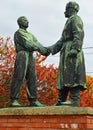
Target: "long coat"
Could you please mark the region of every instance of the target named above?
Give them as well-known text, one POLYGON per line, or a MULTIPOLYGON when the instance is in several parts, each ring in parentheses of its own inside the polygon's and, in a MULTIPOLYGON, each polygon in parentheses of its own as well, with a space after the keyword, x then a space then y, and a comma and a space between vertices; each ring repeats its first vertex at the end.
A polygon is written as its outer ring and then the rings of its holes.
POLYGON ((68 19, 64 27, 64 29, 61 38, 53 45, 50 48, 53 55, 59 52, 60 50, 60 55, 59 68, 57 84, 57 89, 61 89, 65 87, 73 87, 80 86, 80 89, 86 89, 86 79, 85 70, 84 57, 82 49, 83 41, 84 36, 83 23, 81 19, 77 14, 73 15, 69 18, 68 19), (77 52, 75 56, 70 56, 70 54, 73 49, 76 53, 77 52))

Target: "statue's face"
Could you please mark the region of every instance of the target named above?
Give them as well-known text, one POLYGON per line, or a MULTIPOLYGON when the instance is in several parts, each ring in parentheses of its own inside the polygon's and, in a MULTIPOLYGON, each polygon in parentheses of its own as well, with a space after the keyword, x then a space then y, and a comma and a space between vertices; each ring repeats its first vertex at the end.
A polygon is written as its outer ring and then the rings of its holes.
POLYGON ((65 15, 65 17, 69 18, 71 14, 70 11, 71 13, 70 9, 66 9, 64 13, 65 15))
POLYGON ((22 17, 21 25, 25 27, 28 27, 29 23, 27 19, 24 17, 23 19, 22 17))
POLYGON ((77 13, 79 9, 79 5, 75 2, 69 2, 68 4, 67 2, 66 8, 64 13, 66 18, 67 16, 69 18, 72 14, 77 13))
POLYGON ((26 17, 24 16, 20 17, 19 17, 17 21, 19 26, 22 27, 23 27, 27 28, 29 24, 29 23, 26 17))
POLYGON ((77 13, 75 9, 73 8, 66 8, 65 13, 64 11, 65 17, 67 17, 68 18, 74 14, 76 14, 77 13))

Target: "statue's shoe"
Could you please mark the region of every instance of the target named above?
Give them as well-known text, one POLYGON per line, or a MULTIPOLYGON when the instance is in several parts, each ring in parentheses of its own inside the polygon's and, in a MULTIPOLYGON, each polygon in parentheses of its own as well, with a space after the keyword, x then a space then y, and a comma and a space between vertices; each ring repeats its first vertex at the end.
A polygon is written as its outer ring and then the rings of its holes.
POLYGON ((11 103, 11 107, 21 107, 21 104, 16 100, 15 100, 11 103))
POLYGON ((62 105, 66 106, 64 105, 69 106, 76 107, 80 107, 80 103, 79 102, 75 102, 73 103, 69 100, 68 100, 64 102, 61 102, 61 106, 62 105))
POLYGON ((44 107, 46 106, 42 104, 38 101, 34 101, 33 103, 33 101, 30 103, 30 107, 44 107))
POLYGON ((61 105, 72 105, 71 101, 68 100, 64 102, 61 102, 61 105))

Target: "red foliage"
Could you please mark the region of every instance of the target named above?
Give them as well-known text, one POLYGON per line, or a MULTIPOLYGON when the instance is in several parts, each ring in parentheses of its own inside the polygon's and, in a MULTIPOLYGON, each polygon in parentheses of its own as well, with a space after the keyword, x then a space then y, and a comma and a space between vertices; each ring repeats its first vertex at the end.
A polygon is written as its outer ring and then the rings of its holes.
POLYGON ((15 59, 15 53, 14 46, 10 37, 5 38, 1 37, 0 38, 0 95, 3 95, 1 96, 0 97, 0 106, 3 107, 7 106, 8 102, 9 102, 10 94, 10 88, 11 80, 13 73, 13 67, 15 59))
POLYGON ((91 76, 86 76, 86 78, 87 90, 83 91, 81 91, 81 106, 86 107, 93 107, 93 77, 91 76))
POLYGON ((37 52, 36 59, 36 68, 38 83, 37 81, 38 98, 40 102, 47 105, 51 105, 55 103, 57 99, 58 95, 58 91, 56 89, 56 82, 58 69, 56 68, 53 67, 55 66, 51 65, 47 67, 47 66, 43 64, 43 61, 48 57, 42 56, 38 53, 37 52))
MULTIPOLYGON (((56 68, 52 65, 48 66, 43 64, 45 63, 44 62, 47 57, 40 55, 42 54, 36 53, 35 59, 36 59, 35 65, 36 63, 37 81, 37 86, 38 100, 42 103, 46 105, 53 105, 57 100, 58 96, 58 92, 56 89, 56 82, 57 78, 58 68, 56 68)), ((14 45, 10 37, 4 38, 0 37, 0 107, 7 107, 9 103, 10 99, 10 92, 11 80, 13 75, 13 71, 15 59, 16 54, 15 52, 14 45)), ((89 76, 86 76, 87 80, 87 90, 81 92, 81 106, 88 107, 93 107, 93 77, 89 76)), ((20 102, 26 105, 27 104, 28 104, 26 89, 25 90, 26 83, 24 82, 23 86, 20 93, 20 102)))

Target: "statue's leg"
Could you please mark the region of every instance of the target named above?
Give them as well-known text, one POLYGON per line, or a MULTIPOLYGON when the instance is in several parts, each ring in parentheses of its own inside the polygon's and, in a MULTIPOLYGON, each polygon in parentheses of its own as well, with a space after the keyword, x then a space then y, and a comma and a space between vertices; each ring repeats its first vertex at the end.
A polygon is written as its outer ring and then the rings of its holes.
POLYGON ((27 88, 28 99, 31 107, 41 107, 45 106, 41 104, 37 99, 37 94, 36 81, 36 73, 34 61, 30 59, 29 62, 28 69, 27 67, 26 79, 27 85, 26 90, 27 88))
POLYGON ((27 65, 28 59, 26 55, 26 54, 21 52, 20 54, 19 52, 16 58, 14 69, 14 73, 11 86, 11 103, 12 103, 16 100, 17 101, 19 96, 21 85, 22 87, 23 80, 24 80, 27 68, 27 65))
MULTIPOLYGON (((67 101, 65 101, 65 100, 61 102, 60 104, 65 106, 69 106, 78 107, 80 106, 80 87, 78 86, 76 87, 71 87, 69 88, 70 94, 70 99, 67 101)), ((65 94, 67 94, 63 92, 63 95, 65 95, 64 98, 65 99, 65 96, 67 98, 65 94)), ((62 99, 62 98, 61 97, 61 99, 62 99)))
POLYGON ((27 86, 26 89, 27 89, 28 99, 30 101, 31 99, 37 99, 37 90, 36 90, 36 74, 35 74, 35 67, 33 67, 33 68, 32 67, 28 67, 28 69, 27 69, 27 74, 26 74, 26 83, 27 83, 27 86), (31 69, 32 68, 32 69, 31 69))
POLYGON ((70 98, 72 105, 72 106, 76 106, 79 107, 80 105, 80 87, 78 86, 76 87, 74 87, 70 89, 70 98))
POLYGON ((36 87, 36 74, 34 60, 32 56, 31 58, 30 56, 29 61, 27 68, 26 78, 27 88, 26 86, 28 97, 29 100, 33 98, 37 99, 35 98, 37 98, 36 87))
POLYGON ((61 104, 61 102, 65 102, 67 98, 69 90, 67 87, 64 87, 64 89, 59 90, 59 94, 58 99, 56 106, 60 106, 61 104))

